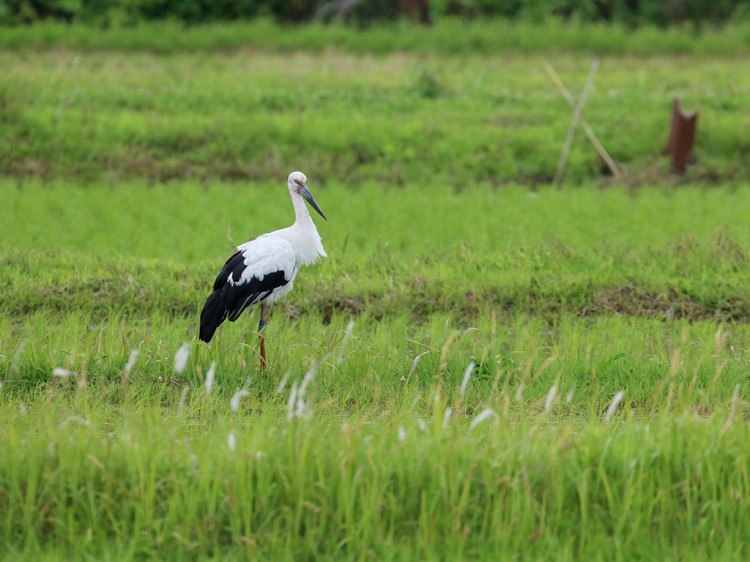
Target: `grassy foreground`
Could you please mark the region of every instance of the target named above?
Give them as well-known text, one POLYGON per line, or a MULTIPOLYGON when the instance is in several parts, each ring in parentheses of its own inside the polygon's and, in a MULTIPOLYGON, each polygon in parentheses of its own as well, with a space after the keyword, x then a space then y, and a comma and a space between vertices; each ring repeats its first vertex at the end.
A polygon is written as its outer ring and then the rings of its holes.
MULTIPOLYGON (((336 403, 340 389, 330 399, 317 380, 351 378, 332 364, 317 372, 307 410, 311 419, 288 417, 289 388, 279 395, 252 387, 235 413, 227 395, 220 399, 198 387, 179 401, 180 390, 156 382, 135 386, 53 387, 13 406, 2 402, 4 454, 0 463, 3 487, 1 528, 6 556, 38 560, 92 557, 99 559, 372 559, 394 560, 483 558, 631 560, 635 559, 730 560, 746 557, 749 433, 734 400, 713 411, 700 409, 642 416, 628 407, 606 424, 603 413, 566 407, 564 394, 545 413, 543 404, 509 398, 519 385, 510 373, 500 377, 499 389, 471 382, 468 393, 484 392, 480 400, 494 410, 472 410, 459 399, 446 399, 438 389, 422 394, 405 381, 397 393, 369 403, 357 399, 356 411, 341 417, 336 403)), ((359 382, 374 387, 375 373, 359 382)), ((670 404, 664 396, 647 407, 670 404)))
POLYGON ((291 213, 282 182, 241 185, 180 183, 154 187, 136 183, 113 188, 5 183, 7 218, 0 225, 3 285, 0 313, 0 555, 10 559, 57 560, 88 557, 105 560, 374 559, 386 560, 496 558, 575 560, 692 559, 732 560, 747 556, 750 438, 747 426, 747 230, 742 226, 750 204, 746 189, 604 190, 453 189, 443 184, 387 189, 377 186, 310 185, 331 220, 318 224, 331 258, 303 273, 286 303, 275 307, 268 331, 271 367, 258 374, 254 312, 223 328, 209 347, 195 341, 197 311, 230 243, 288 222, 291 213), (183 368, 175 358, 183 345, 189 354, 183 368), (620 295, 618 305, 601 295, 620 295))

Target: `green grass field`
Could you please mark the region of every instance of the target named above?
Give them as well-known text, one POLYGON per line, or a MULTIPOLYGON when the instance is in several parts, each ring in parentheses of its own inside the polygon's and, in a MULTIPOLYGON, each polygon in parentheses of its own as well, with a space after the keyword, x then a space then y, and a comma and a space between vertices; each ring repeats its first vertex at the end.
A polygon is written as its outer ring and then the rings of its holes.
POLYGON ((168 51, 36 49, 45 42, 38 38, 0 50, 0 133, 7 149, 0 153, 0 558, 11 560, 740 560, 748 557, 750 438, 747 423, 750 356, 749 191, 746 184, 748 78, 737 70, 745 61, 741 55, 605 57, 586 115, 631 175, 626 185, 602 177, 594 152, 580 135, 571 156, 567 187, 548 187, 570 117, 543 69, 549 59, 572 85, 581 86, 590 60, 569 54, 344 53, 339 51, 168 51), (272 308, 267 333, 270 368, 258 372, 257 310, 221 327, 210 346, 197 341, 197 317, 218 269, 235 244, 293 221, 284 178, 299 167, 330 221, 316 221, 330 258, 301 272, 290 295, 272 308), (658 155, 675 92, 702 108, 697 164, 683 180, 671 178, 658 155), (184 368, 175 368, 179 349, 190 352, 184 368))
MULTIPOLYGON (((552 63, 575 97, 583 86, 594 56, 576 53, 439 55, 430 53, 348 54, 339 51, 279 53, 247 50, 224 52, 154 54, 65 49, 44 51, 0 51, 0 64, 6 78, 0 85, 0 167, 14 178, 50 180, 63 179, 109 186, 144 179, 157 183, 181 179, 212 181, 279 180, 280 170, 304 169, 319 184, 336 180, 357 186, 368 182, 389 185, 446 184, 458 189, 479 184, 532 186, 551 183, 571 118, 570 111, 544 68, 552 63)), ((747 156, 750 152, 750 74, 738 71, 747 64, 747 55, 686 57, 682 56, 604 56, 584 113, 602 143, 628 174, 627 185, 675 184, 662 153, 668 138, 673 97, 679 96, 688 110, 700 105, 695 165, 688 171, 687 183, 740 183, 750 175, 747 156)), ((593 147, 579 129, 566 170, 567 184, 611 184, 611 179, 593 147)))

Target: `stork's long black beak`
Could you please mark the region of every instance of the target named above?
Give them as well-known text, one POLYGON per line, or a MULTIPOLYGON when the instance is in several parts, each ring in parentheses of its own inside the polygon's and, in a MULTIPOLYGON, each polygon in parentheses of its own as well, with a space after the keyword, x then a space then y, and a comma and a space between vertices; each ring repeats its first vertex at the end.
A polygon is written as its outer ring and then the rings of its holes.
POLYGON ((328 220, 326 216, 320 208, 313 197, 307 186, 301 187, 300 193, 307 202, 326 220, 328 220))

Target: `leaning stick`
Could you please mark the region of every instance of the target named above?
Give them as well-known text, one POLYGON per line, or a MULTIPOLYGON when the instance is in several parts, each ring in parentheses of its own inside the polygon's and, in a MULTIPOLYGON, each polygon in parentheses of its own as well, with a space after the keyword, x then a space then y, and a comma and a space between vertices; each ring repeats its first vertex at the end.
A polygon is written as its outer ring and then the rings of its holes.
POLYGON ((570 149, 571 149, 579 119, 581 118, 588 94, 593 84, 593 80, 599 66, 599 59, 595 59, 592 64, 591 69, 586 82, 582 90, 573 116, 568 129, 563 149, 555 173, 555 185, 559 188, 561 185, 570 149))
MULTIPOLYGON (((617 179, 623 181, 624 177, 617 166, 614 161, 609 155, 583 116, 574 113, 577 121, 581 126, 600 156, 605 162, 610 170, 617 179)), ((575 112, 576 104, 571 95, 551 65, 546 64, 546 69, 571 109, 575 112)))

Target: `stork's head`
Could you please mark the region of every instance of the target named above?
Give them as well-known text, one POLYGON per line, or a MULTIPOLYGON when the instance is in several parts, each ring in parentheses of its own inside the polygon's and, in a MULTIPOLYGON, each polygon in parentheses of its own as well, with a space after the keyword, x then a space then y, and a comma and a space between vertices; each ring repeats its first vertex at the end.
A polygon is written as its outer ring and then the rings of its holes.
POLYGON ((307 186, 307 180, 306 175, 299 171, 295 171, 290 174, 288 178, 288 186, 289 190, 292 195, 296 194, 302 196, 323 218, 327 220, 326 216, 317 204, 307 186))

